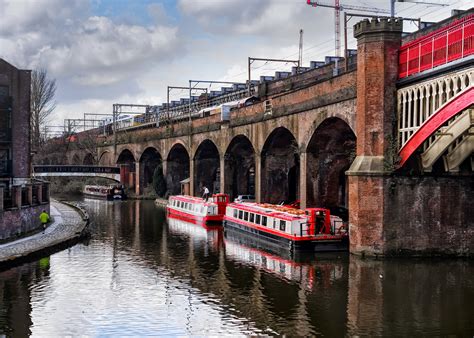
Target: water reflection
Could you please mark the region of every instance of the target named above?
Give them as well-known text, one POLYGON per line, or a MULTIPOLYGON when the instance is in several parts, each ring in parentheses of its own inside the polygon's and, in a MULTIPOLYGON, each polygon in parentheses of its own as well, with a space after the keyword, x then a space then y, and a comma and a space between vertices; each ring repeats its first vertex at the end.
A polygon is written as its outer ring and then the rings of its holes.
POLYGON ((473 263, 469 261, 364 261, 341 253, 315 256, 291 256, 286 252, 273 251, 246 237, 216 229, 207 230, 197 225, 171 220, 166 224, 164 211, 147 201, 110 202, 97 200, 82 201, 94 220, 91 226, 93 236, 90 241, 53 255, 47 259, 28 264, 0 273, 0 333, 17 336, 32 334, 40 336, 71 335, 154 335, 269 334, 345 336, 350 335, 410 335, 414 333, 441 335, 453 334, 472 335, 474 328, 470 320, 474 312, 471 306, 474 300, 473 263))

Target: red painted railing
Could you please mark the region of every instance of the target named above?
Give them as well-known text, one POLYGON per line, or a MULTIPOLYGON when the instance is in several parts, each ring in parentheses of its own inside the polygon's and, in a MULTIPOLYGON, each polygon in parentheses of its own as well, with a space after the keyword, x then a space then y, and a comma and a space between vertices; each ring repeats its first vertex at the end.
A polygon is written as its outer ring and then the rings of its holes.
POLYGON ((469 15, 427 35, 402 46, 399 53, 399 78, 403 78, 456 60, 464 58, 470 55, 474 54, 474 15, 469 15))

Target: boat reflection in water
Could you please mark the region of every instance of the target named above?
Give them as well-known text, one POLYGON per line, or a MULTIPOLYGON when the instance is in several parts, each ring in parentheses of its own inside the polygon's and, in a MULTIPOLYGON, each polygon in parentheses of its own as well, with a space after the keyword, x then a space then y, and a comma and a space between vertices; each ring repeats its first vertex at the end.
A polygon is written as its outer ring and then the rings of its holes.
POLYGON ((241 233, 241 232, 226 229, 224 237, 225 253, 227 258, 244 264, 250 265, 270 273, 286 280, 297 282, 306 290, 312 290, 317 279, 319 285, 330 287, 331 284, 344 278, 344 268, 343 264, 334 264, 341 255, 336 253, 326 253, 318 255, 318 257, 305 253, 293 253, 286 250, 275 250, 274 246, 266 244, 266 242, 241 233))
POLYGON ((204 242, 207 247, 211 248, 216 251, 218 250, 223 240, 223 236, 222 227, 218 226, 207 226, 203 224, 199 224, 191 223, 171 217, 167 217, 168 228, 170 233, 176 235, 185 235, 190 237, 193 241, 198 242, 204 242))

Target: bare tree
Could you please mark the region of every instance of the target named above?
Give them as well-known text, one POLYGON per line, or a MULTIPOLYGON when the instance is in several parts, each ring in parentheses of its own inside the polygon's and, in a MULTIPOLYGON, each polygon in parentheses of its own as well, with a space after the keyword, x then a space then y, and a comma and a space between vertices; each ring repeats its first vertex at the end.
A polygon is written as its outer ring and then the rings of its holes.
POLYGON ((56 88, 56 80, 48 77, 47 70, 43 68, 32 71, 31 80, 31 140, 34 147, 38 148, 41 143, 41 128, 45 123, 49 115, 52 113, 56 106, 54 99, 56 88))

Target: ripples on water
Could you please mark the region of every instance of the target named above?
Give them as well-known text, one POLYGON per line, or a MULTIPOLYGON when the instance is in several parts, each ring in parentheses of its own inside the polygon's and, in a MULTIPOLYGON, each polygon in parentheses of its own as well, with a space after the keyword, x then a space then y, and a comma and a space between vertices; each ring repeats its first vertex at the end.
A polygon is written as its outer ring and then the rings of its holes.
POLYGON ((231 233, 225 235, 219 230, 207 231, 197 226, 171 220, 168 225, 164 221, 164 212, 148 201, 111 202, 86 200, 84 204, 93 219, 91 240, 37 261, 0 273, 0 333, 14 336, 115 335, 235 335, 275 334, 340 336, 349 335, 472 335, 474 331, 474 285, 472 261, 453 260, 431 261, 414 260, 386 261, 361 260, 341 253, 291 258, 287 254, 272 252, 247 238, 231 233))

